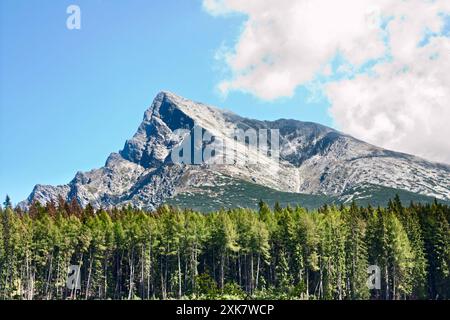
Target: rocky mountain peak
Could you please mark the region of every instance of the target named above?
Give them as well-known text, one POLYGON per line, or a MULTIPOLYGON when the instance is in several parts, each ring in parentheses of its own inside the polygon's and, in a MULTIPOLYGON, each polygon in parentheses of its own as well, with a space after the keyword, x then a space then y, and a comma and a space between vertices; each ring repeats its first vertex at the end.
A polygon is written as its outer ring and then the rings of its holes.
POLYGON ((146 111, 142 122, 133 138, 127 141, 122 151, 120 151, 120 155, 125 159, 140 165, 146 168, 155 167, 163 163, 174 143, 172 134, 175 129, 182 128, 192 128, 194 124, 194 120, 185 113, 181 109, 182 98, 168 92, 160 92, 154 100, 150 108, 146 111))
MULTIPOLYGON (((436 164, 416 157, 378 148, 332 129, 318 124, 293 120, 264 121, 244 118, 227 111, 189 100, 167 91, 162 91, 155 98, 151 106, 145 111, 143 120, 133 137, 127 140, 122 151, 110 155, 104 167, 79 174, 67 185, 53 187, 37 185, 22 206, 26 206, 36 200, 42 203, 62 197, 68 200, 75 198, 83 205, 90 203, 98 208, 130 204, 150 209, 154 208, 174 195, 185 193, 194 194, 199 186, 224 186, 222 181, 244 181, 283 192, 300 193, 353 198, 355 191, 368 185, 402 190, 442 199, 450 199, 450 166, 436 164), (280 130, 280 159, 278 164, 268 156, 252 153, 250 157, 259 157, 256 165, 241 164, 216 166, 207 164, 197 165, 173 164, 168 159, 174 147, 179 145, 185 137, 174 133, 178 129, 192 130, 196 125, 214 136, 233 142, 233 132, 237 129, 280 130)), ((245 143, 240 142, 230 151, 241 156, 240 152, 246 149, 245 143)))

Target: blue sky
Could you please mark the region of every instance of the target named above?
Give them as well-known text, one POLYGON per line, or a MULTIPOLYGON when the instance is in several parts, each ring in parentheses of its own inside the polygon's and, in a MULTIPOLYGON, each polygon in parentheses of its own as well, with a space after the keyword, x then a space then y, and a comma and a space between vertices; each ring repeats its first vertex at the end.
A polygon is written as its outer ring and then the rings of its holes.
POLYGON ((0 5, 0 193, 2 200, 8 192, 15 203, 27 197, 35 184, 63 184, 69 182, 77 171, 84 171, 102 166, 110 153, 121 149, 125 141, 134 134, 146 109, 160 90, 169 90, 189 98, 229 109, 242 115, 262 119, 293 118, 331 125, 332 121, 327 112, 326 100, 307 103, 308 94, 305 89, 299 89, 293 98, 266 102, 240 92, 232 92, 225 98, 218 93, 216 86, 224 76, 224 66, 213 57, 222 45, 233 46, 239 35, 245 16, 214 17, 205 12, 200 1, 157 0, 83 0, 59 1, 1 0, 0 5), (81 30, 67 30, 66 25, 66 9, 71 3, 81 7, 81 30))

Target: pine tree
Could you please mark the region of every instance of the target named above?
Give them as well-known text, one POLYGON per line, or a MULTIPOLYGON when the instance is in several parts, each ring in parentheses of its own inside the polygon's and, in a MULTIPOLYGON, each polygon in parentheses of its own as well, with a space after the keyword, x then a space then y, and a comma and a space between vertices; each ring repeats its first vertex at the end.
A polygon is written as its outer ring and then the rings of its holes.
POLYGON ((412 286, 412 298, 419 298, 424 299, 427 295, 426 290, 427 268, 427 263, 425 255, 425 246, 418 216, 413 203, 408 210, 404 209, 403 208, 402 213, 399 217, 407 234, 411 247, 413 264, 413 268, 411 272, 412 280, 411 278, 412 286))
POLYGON ((345 290, 345 235, 341 217, 339 212, 333 209, 328 209, 323 215, 323 224, 321 230, 321 241, 319 246, 320 254, 320 264, 319 268, 320 273, 319 296, 326 299, 343 299, 345 290))
POLYGON ((313 287, 311 284, 312 278, 315 273, 319 271, 319 260, 318 247, 320 239, 319 238, 318 221, 319 219, 316 213, 311 214, 298 208, 299 214, 298 234, 297 241, 300 249, 297 261, 299 268, 299 280, 304 288, 305 297, 308 299, 313 287))
POLYGON ((367 299, 369 296, 368 288, 366 284, 368 264, 368 257, 366 241, 366 222, 361 217, 360 210, 354 202, 347 212, 346 208, 341 208, 341 212, 344 214, 346 238, 345 242, 346 264, 346 285, 348 297, 352 299, 367 299))
POLYGON ((387 242, 385 248, 382 248, 386 251, 387 269, 390 275, 389 278, 391 291, 388 295, 394 299, 399 299, 404 297, 411 293, 412 289, 412 279, 413 261, 414 257, 408 237, 402 225, 394 213, 386 213, 386 230, 387 242))
POLYGON ((5 209, 5 210, 9 208, 10 209, 12 209, 12 203, 10 198, 9 195, 6 195, 5 201, 4 201, 3 205, 5 209))
POLYGON ((219 286, 222 291, 225 283, 226 263, 227 255, 238 252, 240 249, 237 242, 238 238, 238 234, 236 228, 236 224, 231 220, 229 215, 223 212, 219 214, 215 215, 215 227, 212 236, 212 240, 216 248, 217 254, 219 258, 219 265, 220 269, 219 276, 219 286))
POLYGON ((250 289, 251 293, 259 287, 260 281, 261 264, 268 264, 270 260, 269 232, 265 224, 259 221, 254 221, 251 225, 250 245, 251 255, 251 284, 250 289), (253 261, 256 256, 256 272, 253 271, 254 265, 253 261))
POLYGON ((427 207, 423 209, 420 215, 422 229, 424 238, 425 248, 425 252, 428 263, 428 282, 429 296, 433 299, 441 298, 446 299, 450 297, 450 229, 448 221, 449 207, 445 208, 441 205, 435 202, 431 207, 427 207))

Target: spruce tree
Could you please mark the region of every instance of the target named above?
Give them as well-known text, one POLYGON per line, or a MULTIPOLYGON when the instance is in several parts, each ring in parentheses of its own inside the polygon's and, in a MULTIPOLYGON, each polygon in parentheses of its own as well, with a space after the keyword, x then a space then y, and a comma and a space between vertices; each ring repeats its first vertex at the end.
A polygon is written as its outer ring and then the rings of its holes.
POLYGON ((6 195, 5 201, 4 201, 3 205, 5 209, 12 209, 12 203, 10 198, 9 195, 6 195))

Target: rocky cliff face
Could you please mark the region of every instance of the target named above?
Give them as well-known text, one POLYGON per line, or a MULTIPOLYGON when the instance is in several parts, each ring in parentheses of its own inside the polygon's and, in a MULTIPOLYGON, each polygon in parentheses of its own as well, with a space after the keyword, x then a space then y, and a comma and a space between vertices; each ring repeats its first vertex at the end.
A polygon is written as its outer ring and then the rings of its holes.
MULTIPOLYGON (((75 198, 83 205, 90 203, 95 207, 120 206, 130 204, 151 210, 172 196, 187 192, 194 192, 198 186, 219 186, 227 181, 240 180, 286 192, 327 195, 337 197, 353 198, 349 191, 369 185, 373 185, 409 191, 446 200, 450 200, 450 166, 430 162, 413 156, 381 149, 322 125, 294 120, 261 121, 244 118, 229 112, 188 100, 168 92, 160 92, 144 115, 144 119, 133 138, 127 141, 122 151, 110 155, 104 167, 83 173, 79 172, 69 184, 57 187, 37 185, 22 205, 26 206, 33 201, 44 203, 62 197, 68 200, 75 198), (225 155, 234 155, 234 162, 226 164, 216 164, 219 154, 215 154, 208 161, 197 164, 176 163, 172 162, 171 151, 176 150, 191 137, 195 130, 219 138, 226 146, 225 155), (236 129, 250 129, 279 129, 279 161, 269 153, 262 153, 246 145, 245 141, 235 141, 236 129)), ((214 145, 215 138, 208 141, 192 141, 192 151, 214 145)))

